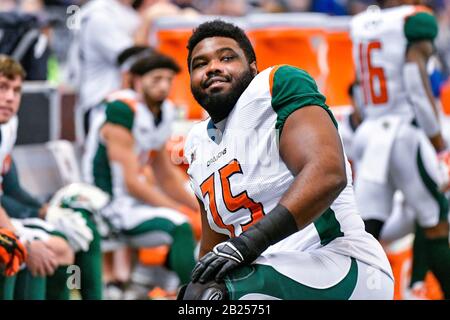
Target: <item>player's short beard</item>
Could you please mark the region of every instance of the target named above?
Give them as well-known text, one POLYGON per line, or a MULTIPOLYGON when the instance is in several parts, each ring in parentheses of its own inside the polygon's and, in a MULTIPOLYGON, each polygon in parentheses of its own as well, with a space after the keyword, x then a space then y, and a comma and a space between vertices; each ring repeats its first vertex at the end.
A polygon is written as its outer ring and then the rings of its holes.
POLYGON ((191 83, 191 90, 193 95, 196 100, 208 113, 213 121, 213 122, 217 123, 226 118, 234 107, 239 98, 248 86, 255 76, 249 67, 246 71, 241 74, 239 78, 237 78, 231 88, 226 92, 207 94, 198 87, 193 87, 191 83))

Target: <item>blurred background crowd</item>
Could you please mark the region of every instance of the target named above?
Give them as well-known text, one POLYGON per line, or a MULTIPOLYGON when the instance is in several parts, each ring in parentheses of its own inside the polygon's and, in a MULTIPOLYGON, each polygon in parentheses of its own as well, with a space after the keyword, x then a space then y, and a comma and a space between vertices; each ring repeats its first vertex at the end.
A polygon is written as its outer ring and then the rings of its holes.
MULTIPOLYGON (((39 30, 39 35, 30 45, 34 51, 34 57, 30 54, 22 58, 22 62, 27 70, 28 80, 47 80, 55 84, 70 84, 66 69, 70 50, 76 29, 80 27, 79 22, 75 19, 80 7, 95 7, 95 2, 104 2, 114 6, 119 5, 116 14, 120 17, 131 12, 124 24, 115 26, 121 31, 134 38, 135 42, 145 44, 152 22, 159 17, 170 15, 218 15, 244 17, 249 14, 257 13, 315 12, 336 16, 353 15, 365 10, 369 5, 376 4, 375 0, 136 0, 1 0, 0 5, 0 28, 8 24, 14 24, 17 28, 14 36, 18 38, 31 29, 39 30)), ((443 64, 442 69, 445 75, 449 74, 450 56, 450 0, 433 0, 428 3, 437 15, 440 26, 440 31, 436 44, 437 50, 443 64)), ((0 52, 9 53, 5 43, 8 40, 4 37, 0 42, 0 52)), ((112 32, 105 31, 102 35, 109 41, 108 37, 113 37, 112 32)), ((108 17, 114 22, 114 13, 108 17)), ((111 42, 110 46, 120 45, 111 42)))

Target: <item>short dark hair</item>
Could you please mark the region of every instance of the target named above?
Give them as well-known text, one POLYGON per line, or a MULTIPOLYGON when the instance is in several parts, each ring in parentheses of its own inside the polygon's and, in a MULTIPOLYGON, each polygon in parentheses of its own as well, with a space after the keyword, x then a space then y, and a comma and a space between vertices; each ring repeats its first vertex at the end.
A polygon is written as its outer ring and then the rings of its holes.
POLYGON ((349 86, 347 90, 348 95, 351 97, 353 97, 355 93, 356 88, 360 85, 360 84, 359 80, 354 80, 349 86))
POLYGON ((161 53, 155 51, 150 55, 140 59, 131 66, 130 71, 132 75, 142 76, 154 69, 169 69, 175 72, 175 73, 179 73, 181 69, 177 63, 170 57, 161 53))
POLYGON ((347 94, 351 97, 355 96, 354 95, 355 87, 357 84, 358 83, 354 82, 350 84, 347 90, 347 94))
POLYGON ((188 56, 187 60, 189 72, 190 70, 190 64, 192 56, 192 52, 194 48, 198 43, 206 38, 215 37, 223 37, 230 38, 236 41, 244 52, 245 55, 249 63, 256 62, 256 56, 252 45, 249 39, 243 30, 237 26, 231 23, 228 23, 222 20, 218 19, 216 20, 210 21, 200 24, 193 32, 188 42, 187 48, 188 50, 188 56))
POLYGON ((120 53, 117 59, 117 62, 118 66, 121 66, 131 58, 141 54, 142 53, 146 54, 148 53, 149 55, 154 52, 154 49, 148 46, 144 45, 135 45, 137 46, 132 46, 125 49, 120 53))
POLYGON ((143 2, 143 0, 133 0, 131 4, 133 8, 133 9, 137 10, 140 9, 141 6, 143 2))

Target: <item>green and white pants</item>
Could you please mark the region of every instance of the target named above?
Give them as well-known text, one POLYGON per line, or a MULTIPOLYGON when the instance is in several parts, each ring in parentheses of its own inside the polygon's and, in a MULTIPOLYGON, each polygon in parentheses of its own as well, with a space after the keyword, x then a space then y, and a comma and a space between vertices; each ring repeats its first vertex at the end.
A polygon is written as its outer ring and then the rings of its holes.
POLYGON ((239 268, 235 270, 224 280, 231 300, 321 300, 325 299, 340 300, 354 299, 359 300, 373 299, 378 300, 388 300, 393 299, 394 281, 388 274, 378 268, 374 267, 354 258, 333 252, 325 246, 320 248, 306 252, 302 251, 287 250, 261 256, 252 265, 239 268))
MULTIPOLYGON (((402 192, 405 205, 411 209, 415 215, 414 218, 421 227, 426 228, 436 226, 438 222, 448 220, 449 204, 444 194, 439 190, 442 183, 443 174, 439 166, 435 150, 422 130, 409 123, 403 123, 398 127, 387 155, 377 160, 375 153, 373 161, 365 160, 372 139, 376 139, 375 135, 382 135, 383 127, 375 120, 367 120, 358 128, 353 145, 356 169, 355 190, 355 195, 361 215, 364 220, 374 219, 382 221, 387 221, 392 212, 394 201, 394 193, 398 190, 402 192), (364 172, 379 170, 378 166, 385 166, 381 171, 386 175, 385 179, 366 179, 364 172), (373 168, 366 168, 372 164, 373 168)), ((385 152, 380 143, 380 154, 385 152)))

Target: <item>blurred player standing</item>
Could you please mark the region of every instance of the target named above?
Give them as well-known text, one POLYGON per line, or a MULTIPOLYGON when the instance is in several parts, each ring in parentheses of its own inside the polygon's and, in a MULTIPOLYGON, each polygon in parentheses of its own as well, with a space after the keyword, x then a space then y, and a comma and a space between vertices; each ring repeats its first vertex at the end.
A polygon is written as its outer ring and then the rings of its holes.
POLYGON ((83 6, 81 13, 81 24, 80 29, 77 33, 76 41, 72 50, 75 74, 78 74, 79 98, 77 106, 76 121, 77 138, 80 143, 84 141, 84 137, 89 128, 90 116, 90 110, 101 102, 109 93, 120 88, 120 73, 117 63, 117 58, 122 51, 134 44, 134 33, 138 30, 140 23, 138 13, 132 8, 133 0, 95 0, 83 6))
POLYGON ((428 265, 440 282, 446 298, 450 298, 450 252, 448 240, 449 227, 448 220, 449 204, 442 191, 446 186, 446 174, 440 171, 437 154, 446 148, 441 133, 437 110, 430 87, 426 70, 426 64, 433 51, 433 43, 438 31, 436 19, 428 9, 422 6, 405 5, 394 8, 379 9, 374 7, 354 17, 351 24, 351 33, 353 41, 354 60, 357 66, 357 77, 363 89, 364 103, 364 121, 355 134, 353 153, 357 172, 355 184, 355 191, 357 202, 366 225, 366 230, 378 238, 383 225, 392 211, 393 197, 396 190, 402 191, 407 205, 415 211, 417 222, 424 230, 428 265))

